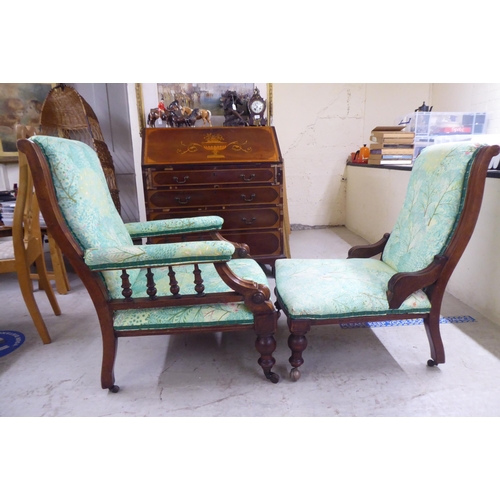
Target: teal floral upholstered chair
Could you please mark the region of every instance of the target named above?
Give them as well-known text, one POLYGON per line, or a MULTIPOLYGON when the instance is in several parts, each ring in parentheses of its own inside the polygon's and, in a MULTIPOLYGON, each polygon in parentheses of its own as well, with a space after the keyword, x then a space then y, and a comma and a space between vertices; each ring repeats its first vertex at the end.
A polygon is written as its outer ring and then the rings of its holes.
POLYGON ((292 381, 300 378, 299 368, 303 363, 302 354, 307 345, 306 334, 313 325, 364 322, 400 319, 423 318, 430 345, 431 357, 426 364, 433 366, 446 361, 439 327, 441 305, 446 285, 472 234, 480 209, 488 166, 492 157, 500 152, 500 146, 482 146, 467 142, 436 145, 424 149, 415 161, 410 178, 404 203, 392 233, 386 234, 376 244, 351 248, 346 259, 290 259, 277 261, 275 270, 277 306, 287 317, 290 334, 288 343, 292 353, 290 360, 292 381))
POLYGON ((270 300, 270 291, 265 273, 255 261, 249 258, 234 258, 245 254, 245 246, 229 243, 217 233, 224 221, 219 217, 211 216, 124 224, 115 207, 96 153, 84 143, 55 137, 37 136, 18 141, 18 149, 26 154, 44 218, 54 238, 89 292, 100 322, 103 342, 101 385, 113 392, 119 391, 114 376, 114 365, 118 338, 123 337, 168 334, 253 330, 256 335, 255 345, 260 357, 258 361, 268 379, 276 383, 280 377, 271 371, 275 361, 272 355, 275 349, 274 335, 279 314, 270 300), (148 245, 134 245, 133 238, 201 232, 211 235, 208 240, 148 245))

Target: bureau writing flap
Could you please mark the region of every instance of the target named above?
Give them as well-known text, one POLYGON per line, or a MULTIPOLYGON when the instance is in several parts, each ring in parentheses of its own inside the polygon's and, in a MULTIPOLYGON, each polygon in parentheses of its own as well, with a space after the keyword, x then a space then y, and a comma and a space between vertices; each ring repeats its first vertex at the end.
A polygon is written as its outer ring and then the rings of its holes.
POLYGON ((142 164, 145 166, 165 164, 189 164, 267 162, 283 162, 274 127, 190 127, 188 128, 148 128, 144 130, 143 139, 143 153, 142 164))

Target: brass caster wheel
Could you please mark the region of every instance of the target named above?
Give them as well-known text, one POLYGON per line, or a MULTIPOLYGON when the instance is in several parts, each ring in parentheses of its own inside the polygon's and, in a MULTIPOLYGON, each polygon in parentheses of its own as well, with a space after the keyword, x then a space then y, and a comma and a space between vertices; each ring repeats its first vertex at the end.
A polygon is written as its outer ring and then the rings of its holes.
POLYGON ((120 386, 114 385, 113 386, 109 388, 109 390, 111 393, 115 393, 119 392, 120 388, 118 387, 120 386))
POLYGON ((429 359, 427 362, 427 366, 432 367, 436 366, 439 364, 437 363, 432 359, 429 359))
POLYGON ((272 372, 265 374, 267 379, 271 381, 271 382, 275 384, 279 382, 280 378, 279 375, 273 372, 272 372))
POLYGON ((294 382, 298 381, 300 379, 301 375, 300 370, 299 372, 298 368, 292 368, 290 372, 290 379, 294 382))

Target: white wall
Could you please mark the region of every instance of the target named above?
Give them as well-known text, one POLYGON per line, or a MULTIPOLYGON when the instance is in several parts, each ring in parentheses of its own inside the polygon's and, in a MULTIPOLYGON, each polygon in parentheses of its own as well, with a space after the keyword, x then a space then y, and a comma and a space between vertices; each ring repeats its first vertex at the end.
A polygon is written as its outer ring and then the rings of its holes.
POLYGON ((400 118, 430 99, 430 84, 387 84, 341 83, 318 84, 278 83, 273 85, 274 125, 276 129, 285 163, 288 202, 291 224, 300 224, 312 226, 331 225, 343 225, 346 221, 345 188, 344 176, 346 160, 349 154, 368 142, 370 131, 376 126, 398 124, 400 118))
POLYGON ((386 232, 391 232, 404 201, 407 186, 411 171, 406 171, 348 166, 347 171, 346 227, 371 243, 378 241, 386 232))

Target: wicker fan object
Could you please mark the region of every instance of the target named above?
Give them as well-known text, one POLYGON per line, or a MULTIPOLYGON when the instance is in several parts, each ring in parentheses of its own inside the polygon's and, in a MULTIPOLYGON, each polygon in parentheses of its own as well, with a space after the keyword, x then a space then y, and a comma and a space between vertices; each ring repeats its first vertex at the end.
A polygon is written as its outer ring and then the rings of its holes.
POLYGON ((119 213, 122 212, 116 180, 115 170, 111 154, 106 144, 97 118, 92 108, 78 92, 72 87, 61 84, 52 89, 48 94, 42 106, 40 122, 40 133, 44 135, 57 136, 84 142, 95 150, 99 158, 114 203, 119 213))

